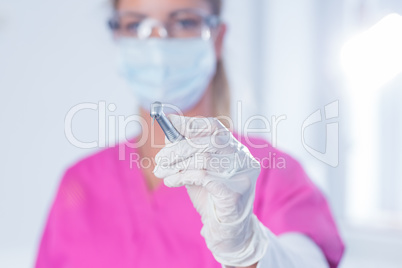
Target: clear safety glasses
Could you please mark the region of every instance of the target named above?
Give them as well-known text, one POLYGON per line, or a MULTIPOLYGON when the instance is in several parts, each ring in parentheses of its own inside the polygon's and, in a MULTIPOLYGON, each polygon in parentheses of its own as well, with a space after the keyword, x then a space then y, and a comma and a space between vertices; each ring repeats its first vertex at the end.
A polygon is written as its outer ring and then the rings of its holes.
POLYGON ((129 12, 116 12, 109 21, 109 26, 116 36, 117 37, 128 37, 141 39, 145 39, 151 37, 155 29, 161 38, 195 38, 210 39, 211 37, 212 30, 220 24, 219 16, 207 14, 199 10, 188 9, 186 10, 181 10, 171 13, 167 21, 162 22, 142 14, 131 11, 129 12))

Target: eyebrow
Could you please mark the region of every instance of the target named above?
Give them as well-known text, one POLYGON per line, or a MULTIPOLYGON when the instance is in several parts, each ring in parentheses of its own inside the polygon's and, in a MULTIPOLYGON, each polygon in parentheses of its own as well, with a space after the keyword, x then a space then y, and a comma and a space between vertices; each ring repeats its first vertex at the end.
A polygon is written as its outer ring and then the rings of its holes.
POLYGON ((205 15, 209 13, 203 10, 198 8, 185 8, 183 9, 176 10, 170 13, 170 17, 176 16, 179 13, 184 13, 189 12, 187 13, 194 12, 198 12, 196 13, 205 15))
MULTIPOLYGON (((207 14, 209 13, 205 11, 200 9, 194 8, 182 8, 184 9, 179 9, 171 12, 169 15, 170 18, 177 16, 177 14, 184 13, 189 13, 196 12, 200 14, 207 14)), ((117 11, 114 13, 121 15, 131 15, 138 16, 144 18, 148 17, 148 15, 132 10, 129 10, 125 11, 117 11)))
POLYGON ((132 15, 141 17, 145 17, 144 18, 148 16, 142 13, 130 10, 127 11, 116 11, 115 14, 120 15, 132 15))

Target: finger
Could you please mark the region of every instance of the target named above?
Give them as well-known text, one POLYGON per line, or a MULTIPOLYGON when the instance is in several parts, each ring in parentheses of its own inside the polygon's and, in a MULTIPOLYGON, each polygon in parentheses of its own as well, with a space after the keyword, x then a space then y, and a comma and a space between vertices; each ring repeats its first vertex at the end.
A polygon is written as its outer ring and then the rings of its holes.
POLYGON ((207 172, 207 176, 211 178, 209 181, 214 182, 213 184, 206 185, 206 189, 214 196, 218 198, 222 198, 232 193, 243 195, 254 189, 255 184, 255 180, 252 180, 245 175, 239 174, 235 174, 237 175, 232 177, 226 178, 220 178, 215 176, 217 175, 207 172))
POLYGON ((185 159, 193 156, 197 153, 226 154, 233 154, 241 150, 241 146, 240 146, 238 141, 229 137, 217 136, 218 137, 209 136, 207 137, 201 137, 192 139, 188 139, 184 140, 174 143, 167 144, 163 149, 159 151, 155 158, 157 163, 163 159, 171 159, 172 162, 176 162, 179 161, 175 158, 181 159, 185 159))
POLYGON ((169 119, 180 134, 190 139, 200 137, 209 136, 214 133, 220 132, 224 133, 226 132, 230 132, 218 119, 211 117, 186 117, 173 114, 169 114, 168 117, 169 119))
POLYGON ((160 160, 153 171, 156 176, 160 178, 165 178, 174 174, 183 172, 187 170, 203 170, 207 169, 207 166, 209 155, 208 153, 198 153, 193 156, 174 163, 170 162, 167 162, 160 160))
POLYGON ((188 170, 181 173, 179 173, 169 176, 164 179, 164 184, 168 187, 180 187, 186 185, 190 185, 203 186, 207 184, 206 175, 206 171, 204 170, 188 170))
POLYGON ((184 140, 167 145, 159 151, 155 157, 155 160, 157 163, 163 159, 164 162, 168 159, 173 162, 177 161, 176 157, 180 159, 185 159, 190 157, 197 153, 204 153, 208 152, 213 153, 220 149, 215 147, 211 146, 209 137, 202 137, 204 138, 199 138, 195 140, 189 141, 191 140, 184 140))
POLYGON ((181 159, 177 158, 173 159, 175 160, 169 159, 158 158, 157 164, 153 172, 157 177, 162 178, 187 170, 199 170, 203 169, 208 171, 211 176, 218 178, 229 178, 235 173, 241 170, 250 168, 249 166, 249 162, 244 160, 237 154, 213 154, 206 152, 208 153, 197 153, 187 158, 181 159))

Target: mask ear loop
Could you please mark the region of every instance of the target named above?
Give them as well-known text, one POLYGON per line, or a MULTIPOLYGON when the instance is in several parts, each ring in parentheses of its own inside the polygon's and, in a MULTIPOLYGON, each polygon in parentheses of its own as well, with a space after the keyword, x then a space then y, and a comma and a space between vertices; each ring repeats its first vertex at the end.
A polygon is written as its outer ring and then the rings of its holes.
POLYGON ((146 39, 150 37, 154 28, 158 28, 158 33, 161 38, 166 38, 168 37, 168 33, 165 26, 164 27, 163 23, 155 19, 151 18, 147 18, 141 22, 139 27, 138 30, 138 38, 141 39, 146 39))

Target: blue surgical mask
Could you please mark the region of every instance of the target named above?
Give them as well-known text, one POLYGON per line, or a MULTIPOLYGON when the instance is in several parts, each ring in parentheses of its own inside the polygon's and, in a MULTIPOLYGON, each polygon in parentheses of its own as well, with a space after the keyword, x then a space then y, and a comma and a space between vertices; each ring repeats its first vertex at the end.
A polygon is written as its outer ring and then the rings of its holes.
POLYGON ((178 107, 183 112, 187 111, 194 107, 200 100, 204 94, 216 70, 216 58, 213 41, 212 40, 194 39, 168 39, 154 38, 142 40, 130 38, 125 38, 118 40, 120 53, 120 65, 122 73, 128 82, 140 104, 144 108, 148 110, 153 102, 158 101, 178 107))

